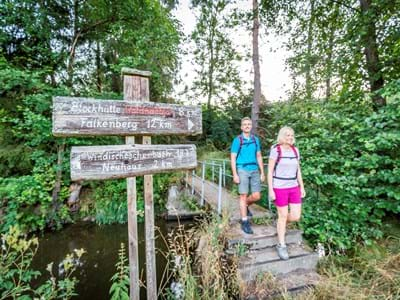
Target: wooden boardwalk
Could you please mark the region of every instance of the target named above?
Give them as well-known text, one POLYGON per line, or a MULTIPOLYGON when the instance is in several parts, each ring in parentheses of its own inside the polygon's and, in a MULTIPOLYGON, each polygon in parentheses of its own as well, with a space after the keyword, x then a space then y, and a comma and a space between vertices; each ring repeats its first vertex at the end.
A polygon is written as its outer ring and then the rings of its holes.
MULTIPOLYGON (((224 188, 222 188, 221 197, 221 207, 222 207, 221 211, 229 216, 230 221, 234 222, 240 220, 239 201, 239 195, 231 193, 231 192, 224 188)), ((217 212, 218 206, 218 185, 205 179, 204 186, 204 198, 207 203, 217 212)), ((251 211, 253 214, 253 218, 271 217, 271 213, 266 209, 254 203, 251 207, 251 211)), ((189 186, 193 185, 195 192, 199 195, 201 195, 202 187, 202 179, 195 176, 193 177, 190 175, 187 180, 189 186)))

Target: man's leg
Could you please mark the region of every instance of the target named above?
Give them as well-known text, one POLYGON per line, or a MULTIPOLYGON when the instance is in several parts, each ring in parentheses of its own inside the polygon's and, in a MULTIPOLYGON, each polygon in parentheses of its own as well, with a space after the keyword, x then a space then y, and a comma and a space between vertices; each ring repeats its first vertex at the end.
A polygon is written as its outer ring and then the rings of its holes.
POLYGON ((239 169, 238 172, 239 179, 240 181, 238 187, 239 192, 240 196, 240 201, 239 205, 240 211, 240 215, 242 220, 246 220, 247 218, 247 197, 249 189, 249 173, 243 170, 239 169))
POLYGON ((261 193, 259 192, 255 192, 253 193, 249 196, 248 196, 246 201, 248 206, 249 206, 255 202, 257 202, 261 197, 261 193))
POLYGON ((251 173, 250 182, 252 194, 251 195, 247 197, 246 202, 247 202, 247 206, 249 206, 255 202, 261 199, 261 185, 260 174, 258 171, 254 171, 251 173))
POLYGON ((238 173, 240 181, 238 188, 239 188, 240 200, 239 198, 240 204, 239 202, 241 221, 241 227, 243 231, 247 234, 252 234, 253 232, 251 228, 250 223, 247 217, 247 197, 249 186, 249 173, 243 170, 238 170, 238 173))
POLYGON ((242 220, 248 219, 247 218, 247 194, 240 194, 240 215, 242 220))

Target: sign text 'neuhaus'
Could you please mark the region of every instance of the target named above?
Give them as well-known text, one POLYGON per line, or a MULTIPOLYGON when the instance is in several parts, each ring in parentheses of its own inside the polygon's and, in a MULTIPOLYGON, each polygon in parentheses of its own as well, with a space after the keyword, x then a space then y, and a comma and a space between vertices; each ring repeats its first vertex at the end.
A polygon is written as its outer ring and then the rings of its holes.
POLYGON ((195 168, 197 165, 196 146, 192 145, 115 145, 111 146, 100 146, 72 147, 71 154, 71 177, 72 181, 86 179, 100 179, 123 178, 148 174, 195 168))

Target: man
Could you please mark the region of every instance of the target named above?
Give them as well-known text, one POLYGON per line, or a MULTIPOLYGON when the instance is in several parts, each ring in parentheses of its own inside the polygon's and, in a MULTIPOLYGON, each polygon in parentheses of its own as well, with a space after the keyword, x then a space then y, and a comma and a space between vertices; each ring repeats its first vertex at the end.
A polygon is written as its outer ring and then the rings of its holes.
POLYGON ((233 140, 231 147, 231 165, 233 177, 233 181, 238 184, 240 197, 241 229, 248 234, 253 234, 248 217, 253 216, 248 206, 257 201, 261 198, 261 184, 265 179, 260 143, 259 138, 251 134, 252 122, 250 118, 246 117, 241 120, 241 127, 242 133, 233 140), (251 195, 248 197, 249 189, 249 184, 251 187, 251 195))

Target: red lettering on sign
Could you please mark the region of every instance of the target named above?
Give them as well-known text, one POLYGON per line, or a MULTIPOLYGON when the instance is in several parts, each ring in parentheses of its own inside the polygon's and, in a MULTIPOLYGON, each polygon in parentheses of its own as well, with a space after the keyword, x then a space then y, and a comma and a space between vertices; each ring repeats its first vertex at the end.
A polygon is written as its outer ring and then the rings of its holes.
POLYGON ((125 110, 123 111, 127 114, 144 115, 153 115, 171 117, 173 116, 173 110, 169 109, 161 108, 149 108, 143 107, 129 106, 125 106, 125 110))

